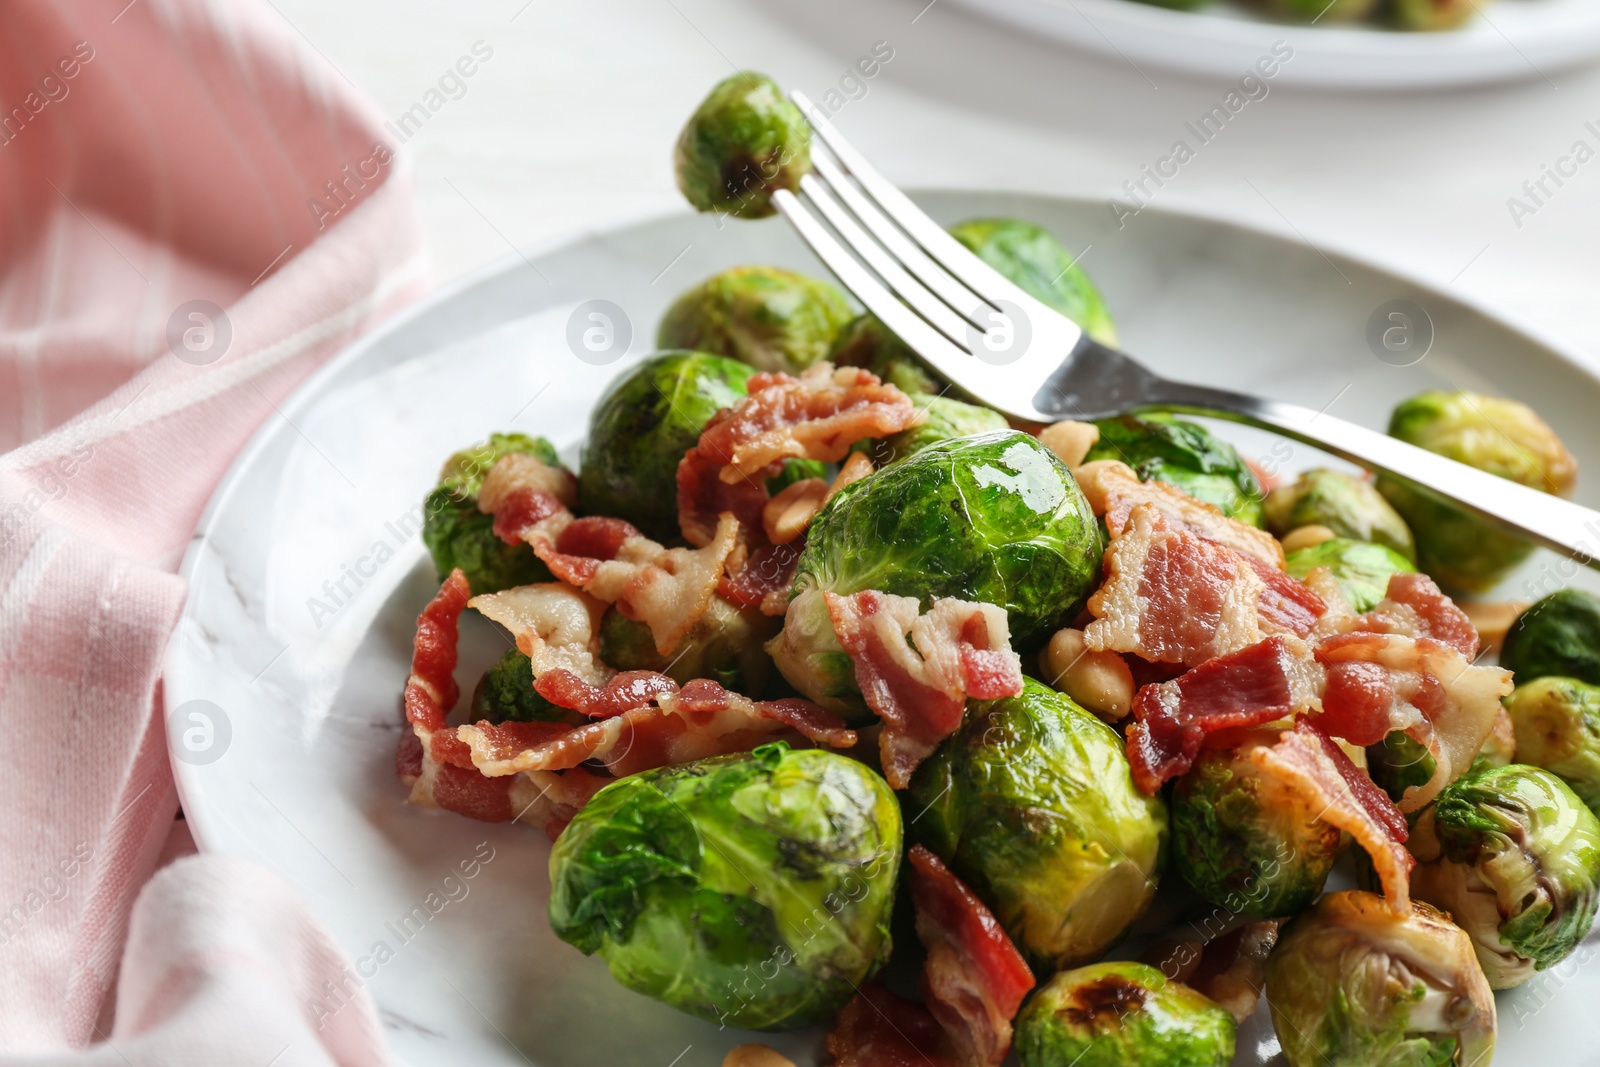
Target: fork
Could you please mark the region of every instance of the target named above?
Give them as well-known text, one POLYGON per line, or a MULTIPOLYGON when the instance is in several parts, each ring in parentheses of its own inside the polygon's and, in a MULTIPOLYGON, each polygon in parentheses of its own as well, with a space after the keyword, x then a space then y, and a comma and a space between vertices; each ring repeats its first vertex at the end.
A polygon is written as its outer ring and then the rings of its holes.
POLYGON ((966 395, 1018 420, 1043 424, 1068 419, 1086 421, 1142 411, 1172 411, 1210 416, 1272 430, 1446 499, 1525 538, 1595 567, 1600 544, 1600 512, 1482 471, 1339 418, 1292 404, 1161 378, 1130 357, 1087 336, 1078 325, 1019 288, 965 248, 866 161, 804 94, 796 90, 789 94, 817 135, 812 144, 813 171, 800 180, 800 194, 778 189, 772 202, 846 288, 933 370, 966 395))

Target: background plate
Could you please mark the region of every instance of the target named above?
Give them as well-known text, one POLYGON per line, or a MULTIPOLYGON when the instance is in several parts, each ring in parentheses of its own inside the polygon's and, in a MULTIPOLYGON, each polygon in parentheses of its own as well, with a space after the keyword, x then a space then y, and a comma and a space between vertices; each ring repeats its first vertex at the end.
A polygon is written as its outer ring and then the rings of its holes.
POLYGON ((1584 0, 1482 0, 1482 12, 1458 30, 1432 33, 1400 32, 1373 25, 1308 25, 1267 21, 1240 7, 1218 2, 1198 12, 1175 11, 1128 0, 952 0, 957 4, 1035 32, 1104 53, 1185 71, 1235 80, 1252 69, 1277 41, 1287 41, 1294 49, 1293 59, 1282 65, 1277 82, 1349 88, 1432 88, 1551 76, 1559 69, 1600 54, 1600 5, 1584 0))
MULTIPOLYGON (((545 923, 547 843, 541 833, 407 807, 392 767, 415 617, 438 585, 416 532, 421 502, 447 454, 498 429, 545 433, 573 458, 592 403, 612 376, 648 352, 657 317, 675 293, 716 269, 762 261, 822 273, 781 220, 727 224, 681 213, 593 235, 510 261, 435 298, 343 354, 306 383, 242 453, 210 504, 184 563, 190 597, 166 658, 165 689, 172 738, 186 726, 189 701, 210 701, 217 730, 203 763, 176 745, 174 765, 191 829, 202 848, 244 855, 278 870, 301 890, 347 952, 378 1004, 396 1055, 412 1064, 656 1067, 713 1067, 748 1035, 715 1029, 617 987, 601 964, 556 941, 545 923), (594 298, 615 302, 632 321, 631 354, 605 367, 579 362, 566 340, 573 309, 594 298)), ((1600 384, 1552 347, 1447 297, 1377 269, 1229 224, 1149 210, 1118 232, 1100 203, 1013 195, 930 193, 917 197, 942 222, 995 214, 1025 217, 1094 252, 1087 263, 1119 321, 1125 345, 1161 373, 1272 396, 1380 427, 1395 401, 1431 385, 1499 391, 1531 402, 1555 425, 1589 471, 1600 469, 1600 440, 1592 430, 1600 384), (1405 368, 1379 361, 1364 340, 1373 310, 1397 298, 1416 302, 1432 320, 1435 337, 1425 359, 1405 368)), ((1600 969, 1579 966, 1593 957, 1594 940, 1565 964, 1500 1000, 1502 1063, 1572 1064, 1600 1045, 1600 969)), ((1223 431, 1280 474, 1317 464, 1316 451, 1235 426, 1223 431)), ((465 692, 506 645, 486 621, 464 618, 460 680, 465 692)), ((1511 595, 1529 598, 1565 582, 1570 564, 1542 553, 1509 580, 1511 595)), ((1277 1048, 1262 1014, 1241 1032, 1238 1064, 1270 1063, 1277 1048)), ((813 1062, 816 1033, 773 1038, 801 1064, 813 1062)))

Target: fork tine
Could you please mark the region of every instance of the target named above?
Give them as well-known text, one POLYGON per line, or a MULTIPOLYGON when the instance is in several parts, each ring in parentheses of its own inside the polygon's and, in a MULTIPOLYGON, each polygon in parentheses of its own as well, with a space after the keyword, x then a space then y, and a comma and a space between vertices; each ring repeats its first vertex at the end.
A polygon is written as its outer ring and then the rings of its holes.
POLYGON ((801 180, 801 188, 815 207, 843 240, 843 244, 872 269, 894 294, 958 346, 966 343, 968 323, 912 277, 897 261, 867 235, 850 215, 839 206, 824 184, 807 175, 801 180))
POLYGON ((826 149, 814 149, 812 155, 814 171, 862 223, 922 284, 935 292, 961 316, 974 324, 980 323, 989 306, 935 263, 897 227, 892 224, 854 185, 826 149))
POLYGON ((934 260, 980 297, 991 302, 1002 298, 1026 308, 1042 305, 959 243, 873 167, 849 143, 803 92, 792 89, 790 96, 820 138, 883 212, 904 230, 934 260))
POLYGON ((975 360, 971 353, 951 341, 898 299, 863 267, 791 191, 779 189, 773 196, 773 203, 822 261, 857 298, 895 334, 947 378, 959 380, 962 371, 975 360))

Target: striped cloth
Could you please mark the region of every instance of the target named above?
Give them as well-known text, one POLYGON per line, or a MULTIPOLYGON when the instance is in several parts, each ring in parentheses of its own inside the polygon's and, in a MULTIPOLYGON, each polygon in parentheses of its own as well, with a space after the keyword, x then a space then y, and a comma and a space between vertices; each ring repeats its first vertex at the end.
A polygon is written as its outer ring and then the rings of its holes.
POLYGON ((380 1063, 385 1057, 374 1011, 365 999, 319 1024, 305 1006, 343 966, 339 951, 284 882, 239 860, 199 856, 158 869, 178 811, 159 708, 159 665, 185 590, 175 570, 210 492, 251 433, 313 368, 426 287, 426 264, 404 161, 386 150, 382 117, 269 6, 252 0, 9 0, 0 5, 0 455, 0 730, 8 740, 8 771, 0 780, 0 1050, 14 1063, 380 1063))

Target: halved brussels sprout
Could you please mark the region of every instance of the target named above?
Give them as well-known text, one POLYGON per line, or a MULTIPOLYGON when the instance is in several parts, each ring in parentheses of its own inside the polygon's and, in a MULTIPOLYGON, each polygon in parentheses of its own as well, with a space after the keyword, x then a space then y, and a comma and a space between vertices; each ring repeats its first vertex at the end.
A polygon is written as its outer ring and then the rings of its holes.
POLYGON ((886 960, 890 950, 889 922, 903 842, 899 805, 883 779, 859 762, 822 750, 792 751, 778 742, 745 753, 649 771, 618 780, 599 791, 558 838, 551 852, 549 918, 554 933, 587 954, 599 953, 621 985, 703 1019, 744 1029, 789 1030, 831 1017, 886 960))
POLYGON ((941 396, 917 397, 917 407, 923 411, 923 421, 918 425, 886 438, 863 442, 860 446, 880 469, 898 460, 906 458, 930 446, 958 438, 990 431, 1009 429, 1006 418, 992 409, 941 396))
MULTIPOLYGON (((1047 448, 1027 434, 1005 429, 934 444, 838 492, 813 521, 797 565, 794 597, 816 589, 848 594, 868 589, 917 598, 926 606, 939 596, 990 603, 1007 610, 1012 643, 1024 651, 1038 644, 1082 606, 1098 577, 1102 546, 1093 513, 1071 474, 1047 448)), ((836 641, 819 595, 809 611, 792 606, 783 631, 769 649, 785 676, 801 693, 846 713, 863 711, 858 701, 846 707, 833 700, 845 665, 819 673, 817 668, 835 662, 836 641)))
POLYGON ((1232 1014, 1185 984, 1169 980, 1157 968, 1137 962, 1108 962, 1059 973, 1031 997, 1016 1019, 1015 1044, 1022 1067, 1227 1067, 1234 1057, 1236 1024, 1232 1014))
POLYGON ((1316 566, 1328 567, 1353 610, 1358 613, 1368 612, 1385 598, 1389 579, 1393 574, 1415 572, 1415 566, 1402 555, 1383 545, 1337 538, 1286 554, 1286 569, 1291 576, 1303 580, 1316 566))
POLYGON ((969 704, 967 723, 915 772, 910 788, 908 810, 920 813, 910 824, 914 835, 939 856, 989 905, 1024 955, 1045 970, 1079 965, 1098 957, 1144 912, 1154 895, 1166 854, 1167 810, 1160 796, 1147 796, 1134 785, 1121 738, 1112 728, 1044 684, 1028 678, 1019 696, 969 704))
POLYGON ((530 658, 515 648, 511 648, 485 672, 476 686, 471 703, 473 721, 485 720, 496 723, 515 721, 577 722, 583 717, 545 699, 534 688, 534 677, 530 658))
POLYGON ((1303 794, 1287 790, 1250 760, 1252 750, 1275 743, 1281 730, 1250 730, 1234 748, 1204 750, 1176 784, 1170 800, 1175 869, 1206 900, 1239 915, 1264 917, 1287 916, 1304 909, 1317 896, 1338 854, 1340 831, 1321 819, 1319 811, 1306 806, 1303 794))
POLYGON ((925 369, 911 349, 881 321, 869 313, 858 317, 843 328, 838 335, 829 358, 836 365, 861 367, 912 396, 941 394, 945 384, 925 369))
POLYGON ((780 629, 781 619, 765 616, 754 607, 741 609, 720 596, 713 596, 704 614, 669 657, 660 655, 648 625, 624 617, 615 607, 608 609, 601 622, 599 656, 604 663, 620 671, 639 670, 659 671, 682 683, 701 677, 717 681, 726 689, 759 699, 766 693, 774 665, 762 646, 780 629))
POLYGON ((1385 546, 1410 561, 1415 561, 1415 545, 1410 529, 1372 482, 1363 477, 1338 470, 1320 468, 1302 472, 1292 484, 1281 486, 1268 494, 1264 506, 1266 527, 1280 539, 1295 528, 1310 525, 1326 526, 1339 538, 1385 546))
POLYGON ((1084 462, 1109 459, 1120 460, 1134 469, 1142 481, 1165 482, 1202 501, 1215 505, 1230 517, 1257 527, 1263 526, 1262 502, 1264 494, 1259 481, 1232 445, 1218 438, 1201 425, 1168 415, 1154 414, 1130 415, 1095 422, 1101 434, 1086 456, 1084 462))
POLYGON ((1594 685, 1600 685, 1600 596, 1577 588, 1566 588, 1549 595, 1529 607, 1510 627, 1501 649, 1500 664, 1515 674, 1518 684, 1547 676, 1569 677, 1594 685))
POLYGON ((561 466, 555 448, 547 439, 516 433, 493 433, 487 441, 451 455, 442 469, 439 483, 425 500, 422 537, 442 581, 456 567, 462 569, 474 594, 486 594, 515 586, 551 580, 550 572, 526 544, 510 545, 492 533, 493 517, 479 511, 477 499, 485 475, 502 456, 513 453, 528 454, 553 467, 561 466))
MULTIPOLYGON (((1388 432, 1394 437, 1515 482, 1561 496, 1570 495, 1576 479, 1576 461, 1550 427, 1530 407, 1514 401, 1465 392, 1432 391, 1403 402, 1393 411, 1388 432)), ((1408 523, 1416 540, 1418 567, 1446 586, 1474 593, 1488 589, 1528 555, 1533 546, 1437 497, 1388 477, 1379 477, 1377 487, 1408 523)))
POLYGON ((612 383, 591 412, 588 436, 582 452, 578 485, 581 505, 586 512, 626 519, 654 540, 669 542, 679 539, 676 471, 686 451, 695 445, 710 416, 744 398, 752 367, 726 357, 689 351, 673 351, 650 357, 612 383))
POLYGON ((844 295, 830 283, 773 266, 738 266, 714 275, 680 295, 661 320, 656 341, 658 348, 695 350, 734 358, 759 370, 797 374, 828 355, 839 332, 855 315, 844 295))
POLYGON ((1592 811, 1600 808, 1600 688, 1571 678, 1548 676, 1519 685, 1505 701, 1514 731, 1516 756, 1520 762, 1543 768, 1561 778, 1592 811))
POLYGON ((1600 822, 1567 785, 1548 771, 1521 764, 1473 769, 1446 787, 1416 821, 1407 845, 1419 862, 1412 875, 1412 894, 1449 912, 1471 937, 1491 988, 1511 988, 1565 958, 1589 931, 1595 916, 1600 871, 1600 822))
POLYGON ((1003 218, 969 220, 950 227, 950 234, 1018 287, 1079 325, 1091 338, 1113 347, 1117 342, 1116 326, 1097 288, 1077 263, 1077 257, 1067 249, 1048 230, 1026 221, 1003 218))
POLYGON ((1290 1067, 1444 1067, 1488 1064, 1493 1051, 1496 1027, 1495 1002, 1465 933, 1427 903, 1416 903, 1408 915, 1391 910, 1383 898, 1366 891, 1331 892, 1285 926, 1276 947, 1267 960, 1265 993, 1282 1051, 1290 1067))
POLYGON ((698 211, 727 213, 740 218, 760 218, 776 213, 770 198, 779 189, 795 189, 810 168, 810 125, 769 76, 742 70, 721 81, 697 108, 681 132, 674 151, 675 174, 680 191, 698 211))

